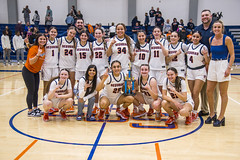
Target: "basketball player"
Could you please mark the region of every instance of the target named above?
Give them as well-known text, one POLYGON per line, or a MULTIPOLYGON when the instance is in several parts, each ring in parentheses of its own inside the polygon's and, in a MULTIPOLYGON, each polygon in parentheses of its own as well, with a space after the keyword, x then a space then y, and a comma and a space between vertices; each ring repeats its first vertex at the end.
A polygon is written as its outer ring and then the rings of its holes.
POLYGON ((108 70, 105 72, 100 83, 97 86, 96 91, 100 91, 102 88, 103 90, 100 96, 100 112, 98 116, 99 121, 104 119, 104 117, 105 111, 110 104, 117 105, 122 105, 119 110, 120 111, 116 111, 116 114, 125 120, 129 118, 128 106, 132 104, 134 99, 132 96, 124 96, 121 92, 122 89, 124 85, 125 74, 121 71, 121 63, 116 60, 111 63, 111 66, 112 72, 108 73, 108 70))

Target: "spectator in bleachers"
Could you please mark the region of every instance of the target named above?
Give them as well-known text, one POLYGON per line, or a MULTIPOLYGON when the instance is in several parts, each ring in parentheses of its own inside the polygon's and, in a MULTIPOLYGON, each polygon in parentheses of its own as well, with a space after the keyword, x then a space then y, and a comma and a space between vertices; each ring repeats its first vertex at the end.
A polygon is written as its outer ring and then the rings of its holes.
POLYGON ((161 16, 162 14, 160 10, 159 11, 159 6, 155 12, 155 27, 156 25, 156 21, 160 14, 161 16))
POLYGON ((136 22, 139 22, 140 25, 140 21, 139 21, 137 16, 135 16, 132 20, 131 25, 132 23, 132 27, 136 26, 136 22))
POLYGON ((145 18, 144 23, 146 36, 148 34, 148 30, 149 22, 149 18, 148 13, 145 13, 145 18))
POLYGON ((91 34, 93 34, 94 30, 92 25, 91 24, 87 24, 88 32, 91 34))
POLYGON ((15 26, 15 32, 19 31, 21 36, 22 36, 23 38, 24 34, 23 30, 24 31, 23 29, 22 22, 19 20, 17 24, 15 26))
POLYGON ((45 18, 45 26, 47 29, 48 31, 49 29, 52 25, 53 17, 49 15, 51 14, 49 12, 48 14, 45 18))
POLYGON ((187 43, 192 43, 193 42, 192 39, 192 35, 193 31, 190 31, 189 35, 188 33, 187 36, 187 43))
POLYGON ((35 13, 32 20, 34 22, 34 26, 38 28, 39 28, 40 17, 37 10, 35 10, 35 13))
POLYGON ((187 41, 187 37, 186 30, 187 29, 183 28, 182 29, 180 32, 180 41, 184 43, 187 41))
POLYGON ((170 44, 170 37, 172 32, 173 31, 169 30, 168 31, 165 35, 165 37, 168 41, 170 44))
POLYGON ((72 11, 67 15, 67 19, 66 17, 65 21, 68 26, 69 27, 75 24, 74 23, 73 11, 72 11))
POLYGON ((187 32, 190 33, 192 31, 194 31, 195 26, 193 22, 192 23, 192 19, 191 18, 187 24, 187 32))
POLYGON ((133 39, 136 43, 137 41, 137 32, 141 30, 142 28, 139 24, 139 22, 136 22, 136 25, 132 27, 132 31, 133 35, 132 33, 133 37, 133 39))
POLYGON ((29 36, 29 42, 30 44, 34 44, 36 38, 39 32, 38 28, 36 27, 35 27, 31 29, 32 34, 30 35, 29 36))
POLYGON ((22 12, 24 15, 25 24, 27 24, 27 22, 30 22, 30 14, 31 12, 29 8, 28 9, 28 5, 27 4, 25 8, 23 8, 22 12))
POLYGON ((27 33, 34 27, 32 26, 31 26, 30 22, 27 22, 24 28, 24 35, 27 36, 27 33))
POLYGON ((44 33, 45 36, 48 37, 49 37, 49 32, 48 34, 49 29, 47 28, 45 28, 44 33))
POLYGON ((180 19, 180 23, 179 23, 177 31, 182 31, 183 27, 184 29, 184 24, 183 19, 180 19))
POLYGON ((6 32, 9 37, 10 42, 12 37, 12 32, 7 25, 6 27, 5 25, 5 30, 3 30, 8 32, 6 32))
POLYGON ((158 26, 161 30, 162 32, 163 30, 164 20, 161 14, 158 14, 158 15, 155 20, 156 20, 156 26, 158 26))
POLYGON ((50 15, 52 18, 52 9, 51 11, 50 6, 47 6, 46 15, 46 16, 50 15))
POLYGON ((109 27, 109 31, 110 35, 109 34, 110 38, 111 38, 115 36, 116 28, 114 25, 114 22, 112 22, 112 24, 110 28, 109 27))
POLYGON ((150 26, 155 26, 155 11, 153 7, 152 6, 150 12, 149 10, 150 22, 150 26))
POLYGON ((83 19, 83 16, 80 10, 78 10, 77 15, 76 14, 77 19, 83 19))
POLYGON ((11 64, 10 57, 11 49, 10 38, 9 40, 8 32, 9 31, 5 30, 4 29, 3 34, 1 37, 1 42, 3 50, 3 62, 6 67, 6 57, 8 57, 8 62, 10 66, 11 64))
POLYGON ((176 18, 174 18, 172 24, 172 31, 177 31, 179 23, 176 18))
POLYGON ((166 34, 167 34, 170 29, 171 31, 171 27, 170 20, 168 18, 164 24, 163 29, 163 33, 166 34))
POLYGON ((13 45, 17 58, 18 66, 19 64, 19 58, 21 54, 22 65, 23 63, 24 65, 24 40, 20 34, 20 31, 16 31, 12 41, 13 41, 13 45))
POLYGON ((72 12, 74 18, 77 14, 77 12, 74 5, 72 5, 70 12, 71 13, 72 12))

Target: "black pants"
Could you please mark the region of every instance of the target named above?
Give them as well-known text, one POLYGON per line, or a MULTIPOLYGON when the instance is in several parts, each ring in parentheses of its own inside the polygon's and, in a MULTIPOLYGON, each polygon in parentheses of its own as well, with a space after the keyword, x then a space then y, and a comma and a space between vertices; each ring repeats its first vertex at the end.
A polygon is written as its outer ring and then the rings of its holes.
POLYGON ((32 104, 35 107, 37 107, 38 101, 38 97, 39 83, 40 81, 39 76, 39 72, 37 73, 33 73, 31 72, 24 66, 22 70, 22 75, 26 86, 28 90, 27 98, 26 99, 28 107, 28 109, 32 109, 32 104))

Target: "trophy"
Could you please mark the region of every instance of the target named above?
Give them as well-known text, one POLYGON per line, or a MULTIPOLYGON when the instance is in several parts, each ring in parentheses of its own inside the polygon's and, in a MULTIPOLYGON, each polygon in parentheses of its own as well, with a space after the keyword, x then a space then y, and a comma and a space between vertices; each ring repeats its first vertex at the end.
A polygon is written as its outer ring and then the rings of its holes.
POLYGON ((126 76, 124 82, 125 80, 125 84, 124 95, 132 95, 132 96, 136 94, 132 92, 134 89, 134 83, 135 81, 133 76, 132 78, 132 72, 131 74, 132 70, 132 67, 130 62, 129 64, 128 75, 126 76))

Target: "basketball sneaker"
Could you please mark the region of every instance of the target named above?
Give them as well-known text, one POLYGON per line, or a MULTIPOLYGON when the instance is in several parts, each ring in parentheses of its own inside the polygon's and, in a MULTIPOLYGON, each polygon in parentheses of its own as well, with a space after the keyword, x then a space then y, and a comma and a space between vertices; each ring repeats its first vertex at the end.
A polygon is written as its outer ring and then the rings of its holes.
POLYGON ((118 112, 120 112, 120 108, 117 107, 116 112, 117 117, 118 116, 118 112))
POLYGON ((157 113, 156 111, 155 116, 155 121, 159 122, 160 120, 161 122, 161 112, 157 113))
POLYGON ((99 111, 99 109, 96 105, 93 109, 92 113, 93 115, 97 115, 99 111))
POLYGON ((188 125, 192 123, 192 118, 193 117, 190 116, 186 117, 186 119, 185 124, 188 125))
POLYGON ((49 117, 48 113, 44 113, 43 117, 43 121, 48 122, 49 121, 49 117))
POLYGON ((153 108, 149 108, 149 110, 147 114, 147 116, 152 116, 154 112, 153 108))
POLYGON ((105 112, 105 116, 109 116, 110 114, 110 108, 108 106, 105 112))
POLYGON ((78 121, 80 121, 84 118, 80 115, 77 115, 76 120, 78 121))
POLYGON ((104 116, 105 110, 100 109, 100 111, 98 117, 99 120, 104 120, 104 116))
POLYGON ((174 123, 175 122, 176 122, 174 115, 173 117, 169 117, 167 121, 165 123, 166 125, 170 125, 174 123))
POLYGON ((135 106, 133 109, 133 110, 132 114, 133 118, 137 118, 138 117, 135 117, 139 115, 138 110, 135 106))
POLYGON ((57 108, 53 107, 51 108, 50 108, 48 113, 51 114, 55 113, 53 112, 58 112, 60 110, 57 108))
POLYGON ((63 110, 60 111, 60 112, 62 120, 66 120, 67 119, 66 112, 63 110))
POLYGON ((139 108, 139 117, 145 116, 147 113, 145 109, 144 110, 140 110, 139 108))
POLYGON ((67 108, 66 113, 70 113, 74 112, 74 106, 72 105, 68 110, 67 108))
POLYGON ((119 112, 115 113, 120 117, 122 117, 120 118, 125 120, 129 118, 125 115, 124 110, 120 111, 119 109, 119 112))
POLYGON ((173 110, 173 112, 176 120, 177 119, 178 119, 179 116, 177 111, 173 110))
POLYGON ((196 119, 197 121, 198 115, 198 113, 196 113, 192 112, 192 121, 193 123, 196 119))
POLYGON ((123 110, 124 113, 128 118, 130 115, 128 108, 128 106, 125 110, 123 110))

